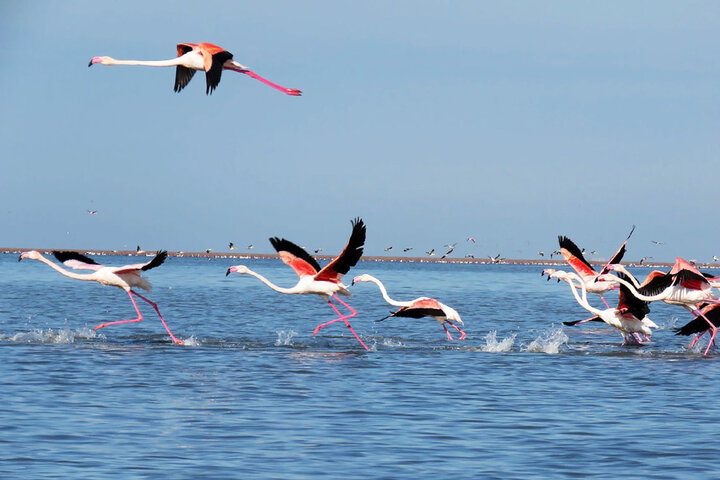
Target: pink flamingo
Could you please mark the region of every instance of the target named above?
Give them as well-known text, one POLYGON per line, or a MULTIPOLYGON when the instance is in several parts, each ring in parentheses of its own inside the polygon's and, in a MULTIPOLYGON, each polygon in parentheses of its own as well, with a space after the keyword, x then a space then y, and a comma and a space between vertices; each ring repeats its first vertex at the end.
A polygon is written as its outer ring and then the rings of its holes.
POLYGON ((159 251, 155 257, 147 263, 127 265, 119 267, 112 267, 100 265, 92 259, 76 252, 64 251, 52 251, 55 258, 66 266, 73 269, 94 270, 88 274, 78 274, 66 270, 45 258, 38 251, 28 251, 21 254, 18 261, 28 258, 41 261, 63 275, 77 280, 88 281, 95 281, 103 285, 114 286, 122 289, 129 295, 138 316, 134 319, 103 323, 94 327, 94 331, 110 325, 135 322, 141 322, 143 318, 132 295, 134 295, 150 304, 156 311, 161 321, 174 343, 183 345, 183 342, 174 336, 163 319, 156 304, 133 290, 132 287, 139 287, 149 292, 152 288, 148 281, 141 276, 142 272, 160 266, 165 260, 167 256, 167 251, 159 251))
POLYGON ((417 319, 425 317, 432 317, 441 324, 450 340, 454 340, 452 336, 445 325, 446 323, 453 327, 461 334, 458 340, 463 340, 467 334, 455 324, 464 325, 457 311, 450 307, 432 298, 424 297, 420 297, 414 300, 403 302, 394 300, 390 298, 385 287, 380 280, 368 274, 363 274, 353 278, 352 285, 358 282, 370 282, 374 283, 378 286, 385 301, 391 305, 401 307, 403 307, 378 321, 384 320, 390 317, 398 317, 413 318, 417 319))
POLYGON ((249 269, 245 265, 232 266, 226 271, 226 276, 231 273, 248 274, 255 277, 275 291, 286 294, 314 294, 319 296, 330 305, 339 317, 333 320, 318 325, 313 332, 314 337, 321 328, 342 320, 355 337, 366 350, 370 350, 353 329, 347 319, 357 316, 356 311, 335 294, 340 294, 350 297, 352 293, 339 281, 361 258, 366 235, 366 228, 361 218, 352 221, 352 232, 347 245, 340 255, 322 269, 316 260, 302 248, 283 238, 273 237, 269 239, 271 243, 278 253, 283 262, 291 267, 299 277, 299 281, 294 287, 286 288, 277 286, 261 275, 249 269), (350 311, 350 315, 343 315, 333 303, 331 299, 335 299, 350 311))
MULTIPOLYGON (((682 306, 691 312, 697 317, 703 317, 712 332, 710 341, 704 354, 706 355, 713 344, 719 328, 696 306, 701 302, 708 303, 720 303, 719 299, 712 290, 713 286, 709 279, 688 262, 677 256, 676 261, 669 273, 652 271, 641 285, 622 265, 611 265, 607 268, 611 271, 616 271, 626 275, 631 282, 609 275, 605 276, 624 285, 631 290, 636 297, 647 302, 662 301, 668 304, 682 306)), ((696 339, 692 344, 694 346, 696 339)))
POLYGON ((222 70, 230 70, 248 75, 284 93, 294 96, 300 96, 302 92, 298 89, 286 88, 276 84, 260 76, 245 66, 233 60, 233 55, 221 47, 208 43, 193 44, 189 43, 178 43, 177 48, 178 55, 175 59, 157 61, 119 60, 106 56, 96 56, 91 59, 88 66, 98 63, 105 65, 131 65, 161 67, 177 67, 175 80, 174 91, 179 92, 189 83, 196 71, 203 70, 206 74, 206 94, 211 94, 220 82, 222 70))
POLYGON ((597 309, 588 303, 586 284, 581 277, 573 272, 566 272, 559 271, 551 273, 553 277, 567 282, 577 302, 594 316, 584 320, 562 323, 569 326, 576 325, 590 321, 602 321, 620 331, 626 345, 630 338, 641 344, 639 336, 644 336, 647 342, 652 334, 651 328, 659 328, 656 324, 646 316, 649 311, 647 303, 639 299, 627 288, 621 284, 617 308, 597 309), (579 287, 582 291, 582 297, 576 292, 579 287))
MULTIPOLYGON (((567 236, 558 236, 560 251, 565 260, 579 276, 584 283, 587 291, 599 295, 606 307, 611 308, 603 297, 603 293, 617 288, 617 283, 610 281, 606 281, 601 275, 605 274, 608 270, 608 265, 620 263, 626 251, 626 245, 636 226, 633 225, 632 229, 624 241, 616 252, 600 272, 596 272, 590 264, 584 257, 581 250, 567 236)), ((540 275, 548 275, 548 280, 556 270, 552 269, 544 269, 540 275)))

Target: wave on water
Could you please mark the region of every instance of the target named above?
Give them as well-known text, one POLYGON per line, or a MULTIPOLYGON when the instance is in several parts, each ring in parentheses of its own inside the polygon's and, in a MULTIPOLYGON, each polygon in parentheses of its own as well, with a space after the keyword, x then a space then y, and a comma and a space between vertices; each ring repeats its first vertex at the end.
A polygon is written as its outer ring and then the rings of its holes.
POLYGON ((552 354, 556 354, 559 353, 559 347, 568 341, 568 337, 564 332, 562 328, 553 328, 553 329, 546 331, 539 336, 528 345, 527 350, 529 352, 552 354))
POLYGON ((275 345, 278 346, 292 346, 293 344, 292 339, 299 333, 291 329, 287 331, 282 330, 276 332, 278 336, 275 345))
POLYGON ((517 334, 513 334, 509 337, 505 338, 498 342, 497 337, 497 331, 493 330, 488 333, 485 338, 486 344, 480 347, 481 351, 488 352, 508 352, 512 348, 517 334))
POLYGON ((0 341, 8 341, 22 343, 45 343, 68 344, 74 343, 76 339, 88 339, 105 338, 105 336, 88 327, 82 327, 73 331, 67 326, 61 330, 56 331, 51 328, 47 330, 38 329, 28 332, 21 332, 11 335, 0 334, 0 341))

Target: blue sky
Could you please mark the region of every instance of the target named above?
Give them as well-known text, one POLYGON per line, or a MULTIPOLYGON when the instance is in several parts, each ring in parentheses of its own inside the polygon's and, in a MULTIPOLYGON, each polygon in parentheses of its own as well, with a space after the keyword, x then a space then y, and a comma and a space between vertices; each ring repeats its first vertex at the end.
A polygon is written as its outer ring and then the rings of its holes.
POLYGON ((270 253, 269 236, 282 236, 323 253, 339 252, 350 234, 350 219, 362 215, 368 226, 367 254, 382 254, 385 247, 413 247, 415 254, 458 241, 455 255, 534 257, 557 247, 557 234, 568 235, 581 246, 607 257, 636 223, 627 258, 671 259, 677 255, 704 261, 720 253, 720 224, 714 200, 720 159, 720 4, 713 2, 328 2, 201 2, 145 2, 5 2, 0 7, 1 69, 3 174, 0 178, 0 246, 116 249, 133 248, 183 250, 226 249, 228 240, 270 253), (222 45, 241 63, 283 86, 303 89, 303 97, 288 97, 244 75, 226 71, 216 92, 208 98, 201 73, 179 94, 173 93, 173 68, 86 66, 92 56, 150 60, 173 58, 176 42, 204 42, 222 45))

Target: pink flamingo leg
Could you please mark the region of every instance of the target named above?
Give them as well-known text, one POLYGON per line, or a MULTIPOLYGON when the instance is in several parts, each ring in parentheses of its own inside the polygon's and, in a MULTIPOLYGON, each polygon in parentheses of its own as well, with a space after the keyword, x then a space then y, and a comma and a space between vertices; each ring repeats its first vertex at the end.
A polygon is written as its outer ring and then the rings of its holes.
POLYGON ((173 342, 179 345, 184 345, 184 342, 176 338, 172 333, 168 327, 161 314, 156 304, 143 296, 132 290, 130 290, 131 293, 146 301, 148 303, 154 308, 163 325, 170 336, 173 342))
POLYGON ((321 328, 326 325, 342 320, 358 341, 365 349, 365 350, 370 351, 370 350, 357 334, 347 320, 349 318, 351 318, 357 315, 356 311, 346 303, 336 296, 332 294, 332 297, 348 309, 352 313, 348 316, 343 316, 334 304, 328 299, 328 303, 335 311, 341 318, 339 318, 318 326, 315 331, 319 330, 321 328))
POLYGON ((458 340, 462 340, 466 337, 466 333, 464 331, 454 324, 450 323, 451 326, 461 333, 461 335, 458 339, 458 340))
POLYGON ((706 333, 707 333, 707 330, 702 332, 695 337, 691 343, 688 348, 691 349, 692 349, 700 338, 706 333))
POLYGON ((134 299, 129 290, 128 293, 138 316, 136 319, 127 320, 110 322, 102 323, 94 327, 93 330, 97 330, 111 325, 122 324, 126 323, 139 322, 143 320, 142 315, 139 310, 134 299))
MULTIPOLYGON (((714 342, 718 329, 700 310, 694 309, 692 311, 695 316, 701 316, 707 322, 709 326, 708 330, 712 331, 711 337, 708 343, 708 345, 703 355, 707 355, 710 349, 714 344, 714 342)), ((693 347, 697 341, 704 332, 694 339, 689 348, 693 347)))
POLYGON ((449 339, 449 340, 453 341, 454 340, 447 328, 445 324, 446 323, 442 323, 442 326, 446 333, 449 339))
POLYGON ((606 306, 607 308, 611 308, 608 303, 602 295, 601 297, 600 297, 606 306))
POLYGON ((262 77, 254 72, 250 70, 246 70, 240 69, 230 68, 230 70, 245 74, 260 81, 265 84, 282 92, 292 96, 301 96, 302 93, 301 90, 283 87, 272 82, 262 77))

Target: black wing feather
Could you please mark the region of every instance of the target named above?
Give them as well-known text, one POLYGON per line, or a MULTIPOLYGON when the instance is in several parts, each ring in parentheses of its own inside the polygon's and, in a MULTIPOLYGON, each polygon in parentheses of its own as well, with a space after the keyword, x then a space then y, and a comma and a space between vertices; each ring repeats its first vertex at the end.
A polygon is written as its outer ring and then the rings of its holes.
POLYGON ((594 269, 584 257, 581 251, 568 237, 564 236, 558 236, 558 239, 560 248, 564 248, 589 268, 594 271, 594 269))
POLYGON ((196 70, 180 65, 176 66, 176 73, 174 89, 175 92, 179 92, 186 87, 193 77, 196 71, 196 70))
POLYGON ((68 260, 76 260, 88 264, 99 265, 96 261, 91 258, 76 252, 72 251, 52 251, 53 254, 57 260, 63 263, 68 260))
POLYGON ((332 262, 332 267, 334 271, 342 275, 347 273, 351 267, 355 266, 363 254, 363 248, 366 238, 366 227, 362 219, 358 217, 352 221, 352 232, 347 245, 339 257, 332 262))
POLYGON ((599 316, 596 316, 589 319, 580 320, 574 321, 567 321, 561 322, 565 325, 569 326, 573 326, 577 324, 582 322, 597 321, 602 322, 602 321, 599 316))
POLYGON ((148 263, 141 268, 142 271, 146 271, 159 266, 163 264, 166 259, 168 255, 167 251, 158 251, 155 257, 148 263))
MULTIPOLYGON (((647 302, 640 299, 635 296, 628 287, 620 283, 619 306, 623 306, 627 307, 627 312, 639 319, 643 319, 650 311, 650 309, 647 302)), ((617 272, 617 277, 629 283, 631 279, 621 272, 617 272)))
POLYGON ((220 82, 223 66, 225 62, 233 57, 233 55, 226 51, 222 51, 212 55, 212 61, 211 68, 206 73, 206 94, 211 94, 220 82))
POLYGON ((654 278, 648 283, 637 290, 637 292, 645 296, 653 296, 657 295, 665 290, 669 287, 673 285, 674 279, 674 275, 666 274, 662 276, 658 276, 654 278))
MULTIPOLYGON (((680 328, 673 329, 676 335, 684 335, 686 336, 703 332, 710 328, 707 321, 702 316, 698 316, 680 328)), ((720 308, 716 307, 703 313, 711 323, 717 327, 720 327, 720 308)))
POLYGON ((399 317, 412 318, 417 319, 429 316, 436 317, 444 317, 445 315, 442 309, 424 308, 414 308, 404 307, 393 313, 390 317, 399 317))
POLYGON ((316 271, 320 271, 321 268, 317 261, 302 248, 288 240, 276 237, 272 237, 268 239, 278 253, 282 251, 286 251, 291 254, 309 263, 316 271))
POLYGON ((698 280, 707 283, 707 279, 704 275, 693 272, 689 270, 682 269, 678 273, 674 275, 675 279, 675 284, 690 280, 698 280))

